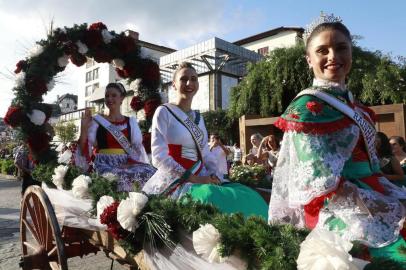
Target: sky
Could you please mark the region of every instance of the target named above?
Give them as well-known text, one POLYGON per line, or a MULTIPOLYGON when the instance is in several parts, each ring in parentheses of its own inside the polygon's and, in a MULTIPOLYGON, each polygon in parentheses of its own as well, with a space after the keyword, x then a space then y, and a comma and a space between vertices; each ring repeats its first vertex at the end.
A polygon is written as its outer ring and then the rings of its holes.
MULTIPOLYGON (((118 0, 71 0, 67 1, 51 0, 0 0, 0 117, 4 117, 13 97, 14 74, 15 64, 26 57, 36 42, 45 37, 51 21, 58 27, 71 27, 75 24, 102 22, 111 30, 118 32, 131 29, 141 33, 139 39, 176 49, 180 49, 215 36, 231 42, 275 28, 282 26, 304 27, 320 15, 320 11, 340 16, 353 34, 362 36, 359 45, 368 50, 378 50, 396 56, 406 56, 406 1, 402 0, 342 0, 338 1, 326 0, 221 0, 118 0)), ((45 102, 55 102, 56 96, 66 93, 78 94, 78 68, 68 65, 66 71, 57 75, 55 88, 45 96, 45 102)))

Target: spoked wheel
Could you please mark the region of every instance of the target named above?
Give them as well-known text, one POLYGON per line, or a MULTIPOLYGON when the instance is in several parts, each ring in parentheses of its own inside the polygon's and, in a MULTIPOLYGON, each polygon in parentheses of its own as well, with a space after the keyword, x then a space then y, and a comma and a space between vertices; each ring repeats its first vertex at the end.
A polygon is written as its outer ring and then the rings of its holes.
POLYGON ((21 202, 20 223, 20 235, 22 250, 22 256, 21 267, 24 269, 50 269, 67 270, 67 259, 65 255, 64 244, 61 237, 61 232, 52 206, 45 192, 38 186, 30 186, 26 191, 21 202))

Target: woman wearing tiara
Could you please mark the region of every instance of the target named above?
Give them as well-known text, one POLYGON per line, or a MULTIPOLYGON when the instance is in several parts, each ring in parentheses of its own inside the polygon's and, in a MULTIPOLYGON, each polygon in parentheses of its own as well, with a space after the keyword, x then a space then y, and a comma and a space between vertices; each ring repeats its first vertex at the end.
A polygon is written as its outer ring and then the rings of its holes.
POLYGON ((274 125, 285 131, 274 176, 272 194, 269 209, 269 223, 290 223, 299 227, 324 229, 336 232, 346 240, 360 244, 368 254, 353 254, 357 256, 383 257, 393 259, 406 265, 405 240, 406 232, 404 228, 406 192, 394 185, 381 175, 374 145, 375 139, 374 114, 371 110, 355 101, 345 84, 346 77, 350 70, 352 61, 352 42, 348 29, 335 17, 322 15, 321 19, 305 33, 306 59, 314 74, 313 86, 298 94, 274 125))
POLYGON ((173 86, 176 91, 177 99, 175 103, 168 103, 161 106, 157 109, 153 117, 151 145, 152 157, 152 163, 159 170, 144 186, 143 191, 149 194, 165 194, 175 198, 179 198, 186 193, 191 195, 193 199, 206 203, 211 203, 215 205, 222 211, 228 213, 242 212, 246 216, 259 215, 267 219, 267 205, 260 195, 251 189, 242 185, 234 183, 224 184, 223 175, 217 165, 214 157, 210 153, 208 146, 208 137, 203 119, 198 111, 190 110, 193 99, 199 87, 197 72, 190 63, 181 63, 175 72, 173 78, 173 86))
POLYGON ((96 115, 93 118, 89 109, 86 109, 81 121, 81 132, 79 140, 81 153, 84 155, 89 163, 94 152, 94 168, 97 173, 103 175, 111 173, 118 177, 117 187, 118 191, 124 191, 128 192, 133 191, 137 184, 141 189, 146 182, 156 171, 149 163, 148 158, 142 143, 142 135, 137 122, 135 118, 121 115, 121 105, 126 93, 124 86, 120 83, 110 83, 106 86, 105 95, 105 103, 109 110, 108 116, 96 115))

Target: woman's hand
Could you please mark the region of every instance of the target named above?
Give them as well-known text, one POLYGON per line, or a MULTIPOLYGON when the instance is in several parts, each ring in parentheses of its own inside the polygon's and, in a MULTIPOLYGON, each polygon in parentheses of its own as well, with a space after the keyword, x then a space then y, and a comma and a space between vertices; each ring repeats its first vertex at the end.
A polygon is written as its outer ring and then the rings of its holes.
POLYGON ((192 183, 209 184, 213 184, 217 185, 220 184, 221 181, 220 180, 217 176, 199 176, 191 175, 188 180, 192 183))
POLYGON ((86 108, 84 113, 82 113, 81 118, 81 130, 83 131, 87 131, 92 121, 91 111, 90 108, 86 108))

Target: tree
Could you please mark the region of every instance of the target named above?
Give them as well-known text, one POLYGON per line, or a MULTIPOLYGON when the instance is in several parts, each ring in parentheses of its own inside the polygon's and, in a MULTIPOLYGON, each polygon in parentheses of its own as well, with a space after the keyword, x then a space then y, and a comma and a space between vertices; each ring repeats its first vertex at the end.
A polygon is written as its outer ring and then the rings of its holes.
POLYGON ((238 119, 232 118, 227 115, 227 111, 223 110, 217 110, 215 111, 210 111, 202 113, 208 133, 211 134, 215 134, 219 135, 222 140, 223 144, 229 144, 237 141, 239 136, 238 129, 238 119))
POLYGON ((57 135, 64 144, 75 140, 76 136, 78 130, 76 126, 73 122, 68 122, 66 123, 57 123, 54 127, 56 135, 57 135))
MULTIPOLYGON (((297 93, 311 85, 313 76, 304 56, 306 51, 302 43, 294 47, 274 49, 265 59, 248 66, 248 72, 240 84, 231 90, 230 99, 229 116, 237 118, 245 114, 257 114, 263 116, 273 116, 280 115, 286 108, 297 93)), ((367 105, 376 105, 406 102, 406 58, 399 58, 395 62, 390 55, 386 55, 379 51, 372 52, 353 45, 353 61, 352 68, 347 81, 348 87, 353 92, 354 96, 367 105)))

